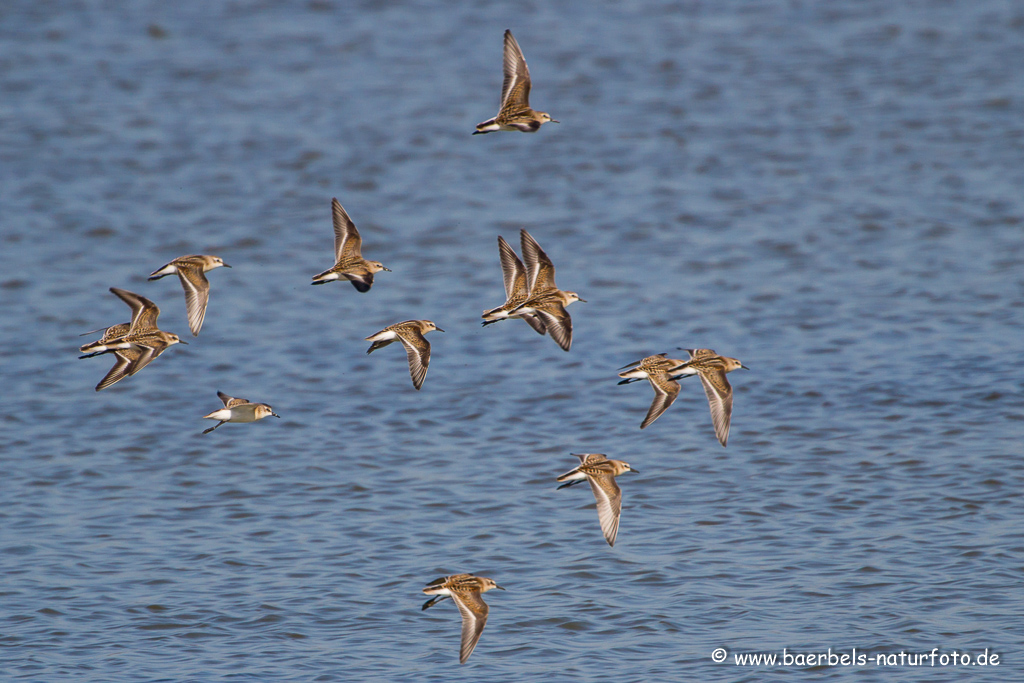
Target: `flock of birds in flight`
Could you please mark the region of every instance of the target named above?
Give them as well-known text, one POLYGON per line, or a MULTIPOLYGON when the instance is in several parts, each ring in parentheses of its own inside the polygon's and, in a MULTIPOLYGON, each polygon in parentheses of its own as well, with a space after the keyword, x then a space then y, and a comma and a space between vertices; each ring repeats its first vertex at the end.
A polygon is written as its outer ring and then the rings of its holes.
MULTIPOLYGON (((525 321, 540 335, 549 335, 564 351, 571 350, 572 322, 566 308, 575 301, 584 301, 575 292, 559 290, 555 282, 555 268, 550 258, 526 230, 520 230, 522 261, 501 235, 498 240, 506 303, 482 313, 484 327, 514 317, 525 321)), ((694 374, 700 378, 709 403, 715 434, 723 447, 728 443, 733 397, 726 373, 744 367, 737 359, 721 356, 709 349, 689 349, 689 359, 669 359, 666 353, 649 356, 619 368, 620 385, 647 379, 655 392, 654 399, 640 428, 647 428, 671 406, 680 391, 678 380, 694 374)), ((99 340, 81 345, 82 359, 112 353, 116 362, 95 388, 99 392, 140 371, 172 345, 184 342, 177 335, 160 330, 156 323, 161 310, 148 298, 114 286, 110 290, 131 308, 131 321, 87 333, 103 332, 99 340)), ((544 122, 559 123, 547 114, 529 108, 530 75, 520 47, 508 29, 504 35, 504 76, 499 114, 477 125, 474 135, 500 131, 536 132, 544 122)), ((583 453, 578 466, 557 478, 560 489, 588 481, 595 497, 601 529, 608 544, 613 547, 618 531, 623 493, 614 479, 625 472, 638 472, 627 463, 595 453, 583 453)), ((490 578, 458 573, 431 581, 422 592, 434 596, 423 605, 424 610, 449 597, 455 602, 462 616, 460 663, 464 663, 475 648, 487 620, 488 608, 480 594, 496 588, 505 590, 490 578)), ((337 199, 332 199, 335 266, 312 277, 313 286, 346 279, 362 294, 371 290, 375 273, 389 270, 382 263, 363 259, 361 234, 337 199)), ((197 337, 202 327, 209 299, 210 286, 205 273, 220 267, 231 267, 219 257, 210 255, 181 256, 150 274, 149 281, 177 273, 183 287, 190 330, 197 337)), ((431 320, 408 320, 391 325, 365 339, 372 342, 367 354, 399 340, 406 350, 413 386, 420 391, 430 362, 430 345, 424 335, 439 328, 431 320)), ((271 406, 217 392, 224 406, 203 417, 219 422, 202 433, 208 434, 227 422, 248 423, 276 415, 271 406)))

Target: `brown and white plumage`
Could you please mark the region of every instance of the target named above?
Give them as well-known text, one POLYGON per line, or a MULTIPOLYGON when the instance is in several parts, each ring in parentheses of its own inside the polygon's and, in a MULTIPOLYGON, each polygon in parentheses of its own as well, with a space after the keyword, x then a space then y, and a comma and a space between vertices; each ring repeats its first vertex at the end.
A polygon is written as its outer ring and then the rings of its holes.
POLYGON ((585 301, 572 292, 555 291, 531 297, 528 301, 521 305, 515 312, 531 313, 539 317, 544 324, 546 331, 564 351, 569 351, 572 343, 572 319, 564 307, 575 301, 585 301))
POLYGON ((679 391, 679 384, 675 381, 678 375, 669 371, 686 361, 666 358, 666 353, 646 357, 639 361, 634 362, 620 368, 618 375, 622 379, 618 384, 625 384, 644 379, 648 379, 655 393, 654 398, 647 414, 640 427, 644 429, 656 420, 677 398, 679 391))
POLYGON ((218 424, 203 431, 203 435, 211 432, 226 422, 238 422, 243 423, 254 422, 269 416, 281 417, 275 413, 270 405, 263 403, 253 403, 246 399, 232 397, 218 390, 217 394, 225 406, 207 415, 202 419, 214 419, 219 420, 218 424))
POLYGON ((314 276, 312 284, 317 285, 336 280, 350 280, 358 292, 368 292, 373 283, 373 274, 382 271, 391 272, 379 262, 363 259, 361 252, 361 237, 354 223, 336 198, 332 198, 332 209, 336 263, 332 268, 314 276))
POLYGON ((124 301, 131 309, 132 317, 126 328, 124 323, 108 327, 100 339, 81 346, 80 351, 89 357, 111 351, 117 348, 127 348, 132 345, 132 341, 127 338, 150 334, 158 330, 157 323, 161 310, 149 299, 123 289, 111 287, 110 291, 124 301))
MULTIPOLYGON (((111 369, 97 385, 94 390, 98 391, 107 388, 130 375, 130 366, 141 354, 141 350, 127 348, 112 350, 116 358, 115 364, 111 369)), ((85 336, 102 330, 103 334, 99 340, 82 346, 79 350, 84 350, 89 346, 101 349, 82 357, 89 357, 103 353, 108 343, 119 339, 127 334, 130 328, 130 323, 121 323, 106 328, 102 328, 84 333, 79 336, 85 336)))
POLYGON ((127 376, 134 375, 162 353, 169 346, 180 343, 185 344, 177 335, 159 330, 156 324, 161 310, 149 299, 119 288, 110 288, 110 291, 123 300, 132 309, 132 319, 125 329, 124 323, 107 328, 100 339, 81 346, 80 351, 84 354, 79 358, 87 358, 107 353, 116 353, 120 351, 132 351, 117 354, 118 360, 113 368, 96 387, 96 392, 108 387, 127 376))
POLYGON ((614 546, 618 531, 622 496, 621 491, 614 478, 627 471, 638 472, 623 461, 608 459, 602 454, 591 453, 589 454, 574 454, 582 461, 579 466, 568 472, 557 477, 556 481, 565 482, 559 489, 571 486, 585 480, 589 481, 596 500, 600 524, 606 540, 610 546, 614 546))
POLYGON ((524 320, 536 331, 543 336, 546 328, 540 318, 532 314, 510 313, 529 298, 528 274, 524 265, 514 251, 500 235, 498 239, 500 261, 502 269, 504 287, 506 295, 506 302, 498 307, 485 311, 482 316, 484 326, 509 318, 520 318, 524 320))
POLYGON ((527 273, 527 288, 533 294, 538 294, 558 289, 555 279, 555 268, 550 258, 535 239, 524 229, 520 229, 521 249, 527 273))
POLYGON ((531 81, 529 70, 520 48, 510 30, 506 30, 504 36, 503 69, 503 86, 499 112, 495 117, 477 125, 474 134, 482 134, 497 131, 508 131, 535 132, 546 122, 558 122, 550 117, 548 113, 533 110, 529 104, 531 81))
MULTIPOLYGON (((102 332, 101 338, 97 341, 102 344, 121 337, 128 333, 131 326, 131 322, 113 325, 106 328, 100 328, 84 333, 78 336, 85 336, 93 334, 97 332, 102 332)), ((94 344, 98 342, 92 342, 89 344, 94 344)))
POLYGON ((511 310, 510 314, 526 315, 531 314, 537 316, 543 323, 546 331, 564 351, 569 351, 572 341, 572 321, 565 307, 576 301, 585 301, 574 292, 560 290, 555 283, 555 269, 551 260, 532 236, 525 230, 521 230, 521 247, 527 275, 527 284, 529 291, 529 297, 517 307, 511 310))
POLYGON ((123 349, 116 349, 111 352, 115 356, 116 360, 114 365, 97 385, 94 390, 99 391, 107 388, 138 371, 140 368, 137 363, 144 353, 143 349, 136 347, 131 347, 123 349))
POLYGON ((409 320, 391 325, 365 339, 373 343, 366 353, 369 354, 396 341, 400 341, 406 349, 413 384, 416 389, 420 390, 426 375, 430 359, 430 343, 424 338, 425 333, 435 330, 445 332, 429 320, 409 320))
POLYGON ((711 349, 687 349, 691 359, 670 370, 672 374, 678 376, 695 374, 699 376, 707 396, 713 423, 717 437, 723 447, 727 444, 730 429, 733 400, 732 388, 726 377, 727 373, 740 368, 747 369, 738 359, 721 356, 711 349))
POLYGON ((482 598, 481 594, 495 588, 505 590, 491 579, 467 574, 457 574, 436 579, 422 589, 423 593, 436 596, 424 603, 422 610, 426 610, 433 605, 447 598, 452 598, 461 613, 462 621, 460 653, 460 664, 465 662, 474 650, 486 624, 489 608, 482 598))
POLYGON ((209 299, 209 283, 204 272, 220 267, 231 267, 219 257, 210 255, 187 255, 175 259, 152 273, 148 279, 155 280, 176 272, 185 292, 187 314, 191 333, 197 337, 203 325, 209 299))

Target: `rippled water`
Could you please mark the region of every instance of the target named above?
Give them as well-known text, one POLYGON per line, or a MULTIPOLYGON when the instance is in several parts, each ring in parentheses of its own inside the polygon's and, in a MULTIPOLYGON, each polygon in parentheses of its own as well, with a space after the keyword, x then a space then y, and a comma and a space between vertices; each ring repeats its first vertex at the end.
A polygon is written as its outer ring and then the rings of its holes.
POLYGON ((768 680, 798 669, 712 663, 710 652, 994 650, 1004 665, 970 670, 817 668, 816 679, 1005 681, 1020 677, 1024 397, 1019 363, 1024 351, 1024 9, 999 1, 872 2, 392 3, 10 3, 0 7, 0 212, 4 411, 0 429, 0 669, 5 679, 42 681, 499 680, 768 680), (78 333, 128 319, 110 285, 136 290, 162 306, 161 328, 187 335, 183 296, 174 278, 146 283, 148 272, 184 253, 216 253, 235 267, 211 272, 212 297, 202 336, 172 349, 137 376, 95 394, 108 359, 77 360, 78 333), (576 339, 568 355, 518 321, 480 328, 479 312, 503 301, 495 240, 526 227, 558 265, 558 283, 589 300, 572 307, 576 339), (644 355, 684 347, 712 347, 752 368, 730 375, 737 394, 729 448, 718 446, 698 381, 686 380, 678 402, 648 430, 637 430, 653 395, 647 385, 616 386, 615 368, 644 355), (536 81, 531 102, 560 120, 533 135, 470 136, 474 124, 496 113, 502 30, 514 30, 536 81), (604 544, 586 487, 555 492, 554 477, 574 466, 573 451, 598 451, 630 462, 641 474, 623 476, 624 508, 617 547, 604 544), (450 602, 421 613, 425 582, 461 570, 493 577, 509 591, 487 593, 492 615, 473 658, 458 666, 458 614, 450 602), (329 201, 337 195, 363 232, 365 253, 391 267, 365 296, 345 284, 309 287, 310 276, 332 265, 329 201), (422 392, 413 391, 401 348, 365 355, 367 334, 407 318, 431 318, 448 332, 430 334, 434 358, 422 392), (200 434, 219 390, 271 403, 283 418, 200 434))

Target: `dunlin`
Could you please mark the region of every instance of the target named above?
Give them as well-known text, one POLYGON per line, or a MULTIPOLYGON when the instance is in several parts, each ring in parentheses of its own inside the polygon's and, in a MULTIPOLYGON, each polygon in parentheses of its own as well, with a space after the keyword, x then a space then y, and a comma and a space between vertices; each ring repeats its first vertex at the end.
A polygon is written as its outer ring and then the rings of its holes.
POLYGON ((710 349, 687 349, 691 359, 669 370, 673 376, 691 375, 695 374, 699 376, 706 393, 717 438, 723 447, 727 444, 730 428, 733 399, 732 388, 726 377, 727 373, 740 368, 747 369, 738 359, 720 356, 710 349))
POLYGON ((156 280, 176 272, 184 289, 190 330, 193 336, 198 336, 203 324, 208 303, 210 286, 204 272, 220 267, 231 267, 219 257, 210 255, 187 255, 175 259, 152 273, 148 279, 156 280))
POLYGON ((369 354, 396 341, 400 341, 406 349, 413 384, 416 389, 420 390, 427 372, 430 359, 430 343, 424 338, 425 333, 435 330, 445 332, 429 320, 409 320, 391 325, 365 339, 373 343, 366 353, 369 354))
POLYGON ((482 134, 497 131, 509 131, 536 132, 544 122, 558 122, 545 112, 536 111, 530 108, 529 101, 531 82, 529 71, 521 50, 511 31, 506 30, 504 36, 503 82, 499 113, 495 117, 477 125, 474 134, 482 134))
POLYGON ((655 421, 677 398, 680 388, 676 380, 678 376, 669 371, 686 361, 666 358, 666 353, 654 355, 624 366, 618 374, 622 379, 619 384, 626 384, 647 378, 655 392, 655 396, 647 414, 640 427, 642 430, 655 421))
POLYGON ((505 590, 491 579, 467 574, 457 574, 436 579, 423 588, 423 593, 436 596, 424 603, 422 611, 447 598, 453 599, 462 616, 460 663, 465 663, 476 646, 487 620, 489 608, 482 598, 481 594, 495 588, 505 590))
POLYGON ((520 318, 524 320, 536 331, 543 336, 546 328, 540 318, 535 315, 526 313, 509 313, 529 298, 528 275, 522 262, 513 250, 500 235, 498 238, 500 261, 502 267, 504 286, 506 294, 506 301, 502 306, 485 311, 482 316, 484 326, 509 318, 520 318))
POLYGON ((176 335, 159 330, 156 323, 160 313, 159 308, 149 299, 119 288, 109 288, 112 292, 124 301, 132 309, 132 319, 125 330, 125 324, 114 325, 106 329, 101 339, 81 346, 80 351, 84 354, 79 358, 87 358, 106 353, 131 350, 133 352, 117 354, 118 360, 114 367, 95 389, 98 391, 108 387, 127 376, 134 375, 162 353, 169 346, 180 343, 187 344, 176 335))
POLYGON ((252 403, 246 399, 240 398, 234 398, 218 390, 217 394, 224 404, 224 408, 215 411, 207 415, 202 419, 212 419, 219 420, 218 424, 203 431, 203 435, 211 432, 226 422, 251 423, 270 416, 281 417, 275 413, 270 405, 263 403, 252 403))
POLYGON ((336 264, 330 269, 314 276, 312 284, 317 285, 336 280, 350 280, 358 292, 368 292, 373 283, 373 274, 382 271, 391 272, 379 262, 363 259, 361 252, 361 238, 354 223, 336 198, 332 198, 332 207, 336 264))
POLYGON ((550 259, 533 237, 525 230, 521 230, 521 247, 526 270, 529 295, 527 299, 508 313, 521 315, 532 314, 538 316, 544 324, 546 330, 564 351, 569 351, 572 341, 572 320, 565 307, 576 301, 585 301, 574 292, 560 290, 555 283, 555 269, 550 259))
POLYGON ((161 310, 149 299, 119 288, 110 288, 110 291, 119 297, 130 307, 132 314, 131 320, 127 325, 123 323, 111 326, 105 329, 103 334, 99 340, 82 345, 79 350, 88 357, 111 351, 117 348, 128 348, 133 344, 124 337, 153 331, 158 329, 156 324, 161 310))
POLYGON ((557 477, 556 481, 567 482, 556 488, 560 489, 577 484, 584 480, 589 481, 596 500, 601 528, 609 545, 614 546, 618 531, 622 497, 621 491, 614 478, 628 471, 639 473, 626 462, 608 459, 602 454, 591 453, 589 454, 574 454, 582 461, 579 466, 568 472, 557 477))

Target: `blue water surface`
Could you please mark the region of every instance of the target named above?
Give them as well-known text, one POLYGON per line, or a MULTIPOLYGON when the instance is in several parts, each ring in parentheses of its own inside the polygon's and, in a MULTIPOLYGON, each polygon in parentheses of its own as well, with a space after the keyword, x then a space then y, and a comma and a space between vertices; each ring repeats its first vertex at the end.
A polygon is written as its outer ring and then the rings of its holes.
POLYGON ((0 383, 0 679, 15 681, 521 681, 1022 680, 1024 545, 1024 378, 1024 6, 999 0, 671 2, 116 2, 68 1, 0 5, 0 383), (516 320, 480 328, 480 312, 503 303, 496 236, 518 245, 519 228, 530 230, 558 266, 558 284, 588 300, 571 306, 575 340, 569 354, 516 320), (615 369, 645 354, 710 347, 750 367, 730 375, 736 398, 729 447, 718 445, 698 380, 686 379, 677 403, 647 430, 638 430, 653 394, 645 382, 617 387, 615 369), (96 394, 110 357, 77 360, 80 333, 129 319, 112 285, 151 297, 163 310, 159 326, 186 339, 135 376, 96 394), (469 135, 498 109, 502 31, 514 31, 533 73, 532 104, 560 121, 533 134, 469 135), (491 619, 470 661, 458 665, 459 615, 449 601, 423 613, 421 587, 441 575, 466 571, 492 577, 509 590, 487 593, 491 619), (554 478, 574 466, 573 452, 603 452, 640 470, 620 478, 625 500, 617 546, 604 543, 587 487, 556 491, 554 478), (998 666, 736 666, 734 654, 783 653, 997 652, 998 666), (333 265, 330 199, 338 196, 364 235, 364 254, 389 266, 366 295, 343 283, 311 288, 311 276, 333 265), (147 275, 177 255, 216 253, 234 267, 211 272, 212 295, 202 335, 190 337, 177 279, 146 282, 147 275), (399 346, 365 356, 368 334, 411 317, 435 320, 432 363, 422 391, 414 390, 399 346), (202 434, 220 391, 272 404, 283 417, 202 434))

